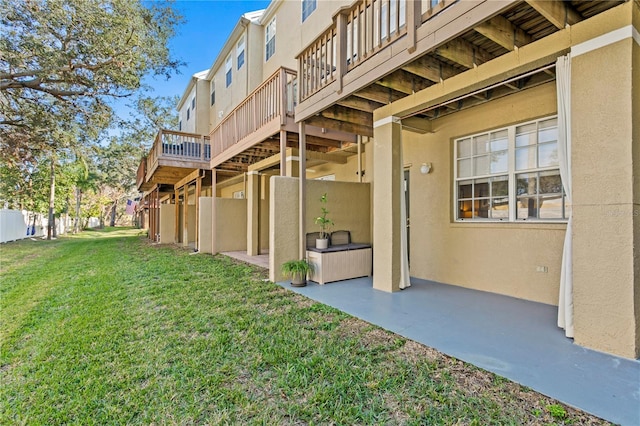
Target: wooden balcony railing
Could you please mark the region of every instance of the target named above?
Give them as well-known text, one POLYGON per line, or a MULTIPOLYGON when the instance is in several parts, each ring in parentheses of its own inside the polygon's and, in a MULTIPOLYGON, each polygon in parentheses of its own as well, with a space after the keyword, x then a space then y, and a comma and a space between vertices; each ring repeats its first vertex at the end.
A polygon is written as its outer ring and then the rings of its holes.
POLYGON ((334 17, 333 24, 297 56, 300 80, 300 101, 302 101, 338 79, 339 83, 338 91, 342 88, 341 80, 344 75, 367 59, 388 46, 409 32, 415 33, 415 27, 428 20, 456 1, 452 0, 427 0, 423 1, 401 0, 358 0, 351 6, 340 10, 334 17), (407 22, 416 24, 411 26, 407 22))
POLYGON ((264 126, 271 123, 275 120, 279 120, 280 126, 285 124, 287 116, 292 117, 294 112, 297 87, 296 72, 286 68, 280 68, 256 89, 215 127, 210 134, 213 147, 213 157, 215 157, 264 126))
POLYGON ((159 159, 163 158, 179 160, 208 162, 211 157, 211 148, 208 135, 207 136, 162 129, 157 134, 153 145, 147 157, 147 172, 153 170, 159 159))
POLYGON ((137 175, 136 182, 137 188, 140 188, 143 183, 144 183, 146 179, 147 165, 147 161, 146 157, 143 157, 140 162, 139 166, 137 170, 137 175))

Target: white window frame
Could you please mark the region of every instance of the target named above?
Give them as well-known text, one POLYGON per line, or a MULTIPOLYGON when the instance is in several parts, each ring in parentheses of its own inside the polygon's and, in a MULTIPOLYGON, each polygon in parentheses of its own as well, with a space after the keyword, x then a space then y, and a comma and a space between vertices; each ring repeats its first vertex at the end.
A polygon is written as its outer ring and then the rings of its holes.
MULTIPOLYGON (((557 116, 549 116, 488 131, 460 137, 453 140, 454 147, 453 152, 453 203, 454 221, 461 223, 503 222, 520 223, 530 222, 541 223, 567 223, 570 207, 566 208, 565 202, 561 202, 563 218, 517 218, 518 206, 517 181, 519 175, 552 172, 559 174, 559 165, 538 166, 539 159, 536 153, 536 166, 524 169, 516 169, 516 129, 530 125, 536 125, 536 135, 539 134, 539 124, 548 120, 557 119, 557 116), (476 175, 473 169, 470 176, 459 177, 458 166, 460 160, 470 159, 472 166, 474 162, 473 143, 471 143, 471 153, 469 157, 458 157, 458 141, 504 132, 507 131, 507 170, 493 173, 476 175), (461 198, 459 193, 460 187, 459 183, 466 181, 486 180, 493 181, 502 179, 506 176, 508 183, 508 191, 506 196, 495 196, 491 193, 492 185, 488 186, 490 193, 480 198, 508 198, 508 217, 503 218, 465 217, 460 217, 460 209, 459 200, 470 200, 474 205, 476 197, 475 192, 472 188, 471 198, 461 198)), ((562 200, 566 200, 563 187, 560 192, 562 200)), ((541 144, 537 142, 529 146, 538 148, 541 144)), ((536 185, 540 185, 539 178, 536 185)), ((495 152, 504 152, 500 150, 495 152)))
POLYGON ((276 28, 276 16, 274 16, 269 23, 265 28, 265 62, 269 60, 275 53, 276 49, 276 39, 275 39, 277 31, 276 28))
POLYGON ((317 0, 301 0, 301 6, 302 22, 303 22, 316 10, 317 6, 317 0))
POLYGON ((211 106, 215 105, 215 82, 212 82, 211 85, 210 103, 211 106))
POLYGON ((191 102, 191 106, 192 110, 195 110, 196 104, 196 99, 195 95, 194 95, 191 102))
POLYGON ((233 77, 232 78, 233 62, 232 58, 233 59, 232 55, 229 55, 225 61, 225 75, 226 87, 230 87, 232 83, 233 77))
POLYGON ((246 36, 242 35, 236 46, 236 47, 237 69, 240 70, 244 64, 245 62, 245 37, 246 36))

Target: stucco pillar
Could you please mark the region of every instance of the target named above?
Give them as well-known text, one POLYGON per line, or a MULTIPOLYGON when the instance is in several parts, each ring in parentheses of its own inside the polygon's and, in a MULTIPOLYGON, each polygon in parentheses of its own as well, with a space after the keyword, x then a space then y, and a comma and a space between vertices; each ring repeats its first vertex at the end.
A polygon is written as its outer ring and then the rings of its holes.
POLYGON ((610 43, 610 38, 595 39, 572 48, 572 117, 573 247, 575 343, 599 350, 631 358, 640 356, 640 258, 640 147, 640 84, 640 46, 630 35, 610 43))
POLYGON ((374 125, 373 160, 373 285, 375 289, 391 292, 399 290, 401 275, 400 234, 401 228, 400 181, 403 164, 400 155, 401 131, 401 124, 399 119, 395 117, 386 117, 375 121, 374 125))
POLYGON ((247 192, 246 196, 247 202, 247 255, 254 256, 259 254, 259 214, 260 192, 260 185, 259 187, 260 176, 257 171, 252 171, 247 173, 247 192))

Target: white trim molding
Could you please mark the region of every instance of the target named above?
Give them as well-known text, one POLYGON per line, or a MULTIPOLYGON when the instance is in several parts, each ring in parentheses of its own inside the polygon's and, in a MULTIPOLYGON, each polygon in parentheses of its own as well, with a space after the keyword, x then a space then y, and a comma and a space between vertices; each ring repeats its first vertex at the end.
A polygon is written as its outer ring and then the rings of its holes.
POLYGON ((594 38, 585 42, 576 45, 571 48, 571 56, 575 57, 623 40, 631 37, 636 43, 640 45, 640 34, 636 28, 632 25, 626 26, 594 38))
POLYGON ((374 122, 373 127, 375 128, 392 123, 401 124, 401 120, 399 117, 393 116, 390 116, 383 118, 374 122))

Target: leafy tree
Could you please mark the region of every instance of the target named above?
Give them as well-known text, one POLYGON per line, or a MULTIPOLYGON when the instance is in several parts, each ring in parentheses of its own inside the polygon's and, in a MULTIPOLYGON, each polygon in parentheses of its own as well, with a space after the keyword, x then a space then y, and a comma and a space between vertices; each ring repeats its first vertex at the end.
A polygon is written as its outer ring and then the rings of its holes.
POLYGON ((35 166, 40 170, 42 160, 47 159, 50 166, 50 217, 55 209, 54 202, 56 167, 69 151, 77 156, 99 140, 98 136, 112 121, 112 109, 107 103, 109 99, 129 96, 140 89, 142 78, 149 73, 168 76, 181 64, 170 55, 168 43, 182 19, 167 2, 142 3, 138 0, 0 0, 0 154, 3 170, 13 176, 23 175, 35 166))
MULTIPOLYGON (((139 1, 123 0, 80 1, 74 0, 0 0, 0 90, 4 99, 0 127, 5 133, 13 133, 17 127, 33 132, 47 128, 62 110, 87 117, 108 113, 109 107, 104 103, 105 98, 129 96, 140 88, 142 76, 149 73, 168 75, 181 64, 171 57, 167 44, 181 18, 168 4, 155 2, 145 7, 139 1)), ((26 148, 17 144, 17 139, 13 137, 14 147, 26 148)))

